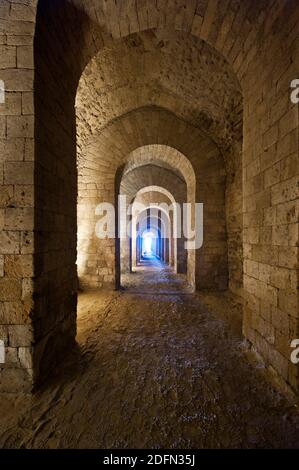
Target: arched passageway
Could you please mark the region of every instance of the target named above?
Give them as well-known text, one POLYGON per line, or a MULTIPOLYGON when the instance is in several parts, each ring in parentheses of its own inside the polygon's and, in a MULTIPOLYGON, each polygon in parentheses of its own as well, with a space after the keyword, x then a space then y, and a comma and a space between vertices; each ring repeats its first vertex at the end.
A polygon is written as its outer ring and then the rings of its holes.
MULTIPOLYGON (((173 195, 166 189, 159 186, 148 186, 143 188, 137 193, 132 206, 132 223, 131 253, 132 257, 131 268, 133 272, 137 262, 137 239, 140 235, 140 223, 138 219, 145 210, 154 209, 150 214, 150 216, 160 215, 161 223, 165 229, 164 237, 166 246, 166 255, 164 260, 174 269, 174 272, 178 272, 178 240, 176 234, 178 230, 178 208, 177 203, 173 195)), ((187 253, 185 249, 182 254, 185 260, 185 272, 187 272, 187 253)))
MULTIPOLYGON (((7 100, 0 109, 0 140, 3 169, 0 179, 0 330, 8 361, 0 367, 0 392, 29 392, 49 380, 49 373, 74 346, 77 332, 77 291, 98 295, 124 296, 122 276, 132 276, 144 250, 140 228, 144 220, 130 211, 138 202, 156 214, 155 253, 168 267, 160 272, 179 290, 160 288, 155 274, 141 273, 139 282, 152 287, 151 295, 160 291, 161 299, 151 299, 150 316, 160 307, 168 326, 167 309, 180 319, 185 317, 200 330, 196 310, 204 316, 204 306, 198 302, 198 296, 210 295, 240 305, 243 336, 284 388, 299 393, 298 367, 290 360, 290 343, 298 334, 298 231, 297 208, 298 108, 289 100, 290 82, 295 78, 299 61, 298 42, 299 9, 296 2, 284 0, 274 2, 242 0, 220 2, 216 0, 155 2, 59 0, 31 0, 18 4, 12 0, 6 0, 1 12, 4 17, 2 29, 5 54, 0 79, 5 81, 7 100), (176 206, 165 218, 170 229, 169 242, 164 242, 160 204, 170 203, 176 206), (203 208, 202 217, 195 218, 197 208, 203 208), (191 212, 183 213, 186 204, 191 212)), ((126 317, 116 316, 120 332, 131 331, 126 317)), ((200 355, 201 342, 194 341, 192 368, 200 355)), ((149 325, 149 335, 157 334, 152 321, 149 325)), ((227 322, 233 329, 234 319, 225 314, 227 322)), ((180 330, 171 330, 178 342, 180 330)), ((241 442, 249 442, 245 430, 241 442)), ((232 394, 239 399, 239 393, 231 387, 232 394)), ((205 316, 207 328, 214 328, 205 316)), ((209 348, 202 337, 206 354, 209 348)))

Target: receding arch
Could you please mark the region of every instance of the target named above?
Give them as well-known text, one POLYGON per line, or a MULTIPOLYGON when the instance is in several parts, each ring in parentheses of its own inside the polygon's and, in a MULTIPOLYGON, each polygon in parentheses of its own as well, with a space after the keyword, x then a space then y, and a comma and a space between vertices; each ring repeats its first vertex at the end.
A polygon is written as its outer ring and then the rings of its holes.
POLYGON ((170 266, 173 266, 175 272, 177 272, 177 239, 175 236, 174 232, 177 222, 177 212, 176 201, 173 195, 163 187, 155 186, 149 186, 143 188, 136 193, 133 201, 132 211, 133 215, 132 220, 132 248, 131 252, 132 266, 133 271, 136 264, 135 256, 136 252, 136 241, 137 237, 136 232, 136 228, 138 216, 134 211, 135 204, 140 202, 146 206, 146 208, 160 208, 166 217, 169 223, 169 262, 170 266), (169 207, 173 205, 173 211, 170 212, 165 210, 166 209, 160 206, 164 204, 169 207), (157 198, 153 197, 156 193, 160 196, 157 198), (162 194, 163 198, 160 198, 162 194))
POLYGON ((154 233, 155 235, 155 244, 154 249, 150 256, 153 259, 160 261, 164 266, 169 263, 170 241, 169 230, 171 231, 170 225, 171 223, 169 215, 160 209, 149 206, 140 211, 132 223, 135 232, 132 237, 132 242, 135 236, 136 243, 132 247, 132 256, 135 255, 135 263, 133 263, 133 272, 137 270, 139 265, 144 259, 143 246, 143 242, 144 236, 154 233))
MULTIPOLYGON (((182 206, 188 199, 188 190, 191 195, 192 191, 180 172, 180 168, 185 161, 186 168, 189 170, 188 177, 194 184, 192 177, 194 173, 191 166, 186 157, 182 156, 182 163, 179 158, 180 154, 175 152, 175 149, 172 149, 174 157, 172 161, 166 151, 167 147, 161 147, 155 158, 155 150, 160 148, 153 145, 150 150, 152 153, 143 152, 143 148, 141 147, 127 157, 127 161, 122 170, 122 178, 120 182, 120 186, 119 193, 127 196, 129 204, 154 181, 162 187, 163 194, 173 194, 170 201, 175 201, 182 206), (180 166, 176 165, 179 161, 180 166)), ((120 272, 124 273, 132 269, 129 261, 132 257, 132 243, 133 235, 125 240, 121 240, 119 249, 120 257, 119 263, 121 267, 120 272)), ((184 239, 179 241, 181 254, 179 267, 175 258, 175 269, 183 272, 187 263, 187 255, 191 263, 188 262, 189 269, 188 278, 191 285, 193 285, 194 274, 193 273, 194 262, 192 262, 194 254, 183 252, 184 239)), ((174 240, 173 250, 177 251, 177 240, 174 240)), ((193 193, 193 202, 195 202, 195 193, 193 193)), ((122 226, 126 223, 122 221, 122 226)))

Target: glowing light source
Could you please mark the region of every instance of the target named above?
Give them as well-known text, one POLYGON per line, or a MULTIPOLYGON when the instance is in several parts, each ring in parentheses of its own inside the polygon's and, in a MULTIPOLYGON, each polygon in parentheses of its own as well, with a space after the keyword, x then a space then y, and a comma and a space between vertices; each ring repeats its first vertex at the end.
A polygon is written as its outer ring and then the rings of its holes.
POLYGON ((143 254, 148 256, 153 254, 153 244, 155 236, 154 235, 152 232, 145 232, 142 237, 142 250, 143 254))
POLYGON ((144 245, 145 253, 147 254, 151 254, 152 252, 152 238, 150 237, 148 237, 144 239, 144 245))

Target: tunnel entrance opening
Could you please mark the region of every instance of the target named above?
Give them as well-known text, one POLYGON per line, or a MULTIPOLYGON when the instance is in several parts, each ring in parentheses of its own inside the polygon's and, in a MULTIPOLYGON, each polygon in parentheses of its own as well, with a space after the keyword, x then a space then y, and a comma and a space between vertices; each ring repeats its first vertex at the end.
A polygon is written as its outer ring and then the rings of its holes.
MULTIPOLYGON (((171 151, 169 147, 155 145, 142 147, 131 153, 128 157, 127 163, 120 178, 119 191, 120 195, 125 198, 127 206, 119 207, 120 230, 121 238, 119 242, 119 263, 115 266, 120 269, 120 286, 124 287, 128 274, 135 273, 147 264, 153 265, 154 256, 159 263, 160 269, 167 267, 175 273, 184 274, 188 279, 188 283, 192 285, 194 266, 194 251, 189 252, 185 245, 185 239, 183 227, 183 221, 180 215, 183 211, 183 206, 188 200, 193 201, 193 171, 185 157, 172 149, 171 160, 167 154, 171 151), (181 160, 181 171, 177 169, 181 160), (130 213, 128 218, 124 216, 126 212, 130 213), (149 231, 153 233, 152 237, 148 236, 149 231), (150 238, 151 242, 145 240, 150 238), (156 184, 151 184, 154 180, 156 184)), ((154 268, 158 267, 157 261, 154 268)))
POLYGON ((160 266, 161 269, 169 264, 169 236, 171 229, 169 226, 170 222, 170 218, 167 218, 165 213, 158 209, 153 207, 148 209, 139 215, 136 225, 136 232, 134 235, 136 238, 135 248, 136 254, 136 267, 141 266, 145 266, 158 268, 160 266))
POLYGON ((157 234, 150 230, 143 233, 141 237, 139 237, 139 243, 141 243, 141 254, 140 259, 136 261, 139 263, 145 261, 156 261, 161 259, 161 241, 160 234, 157 234))
POLYGON ((156 252, 157 248, 157 240, 152 232, 146 232, 142 237, 142 258, 149 257, 157 257, 154 253, 156 252))
POLYGON ((174 227, 177 222, 176 214, 167 213, 166 209, 153 203, 146 207, 137 214, 135 210, 137 203, 140 199, 153 201, 153 191, 147 192, 144 188, 136 198, 133 207, 132 222, 132 229, 130 242, 131 270, 122 273, 121 280, 123 289, 140 293, 171 294, 183 292, 191 292, 187 277, 187 263, 184 270, 178 270, 177 258, 185 256, 186 264, 187 259, 184 247, 180 240, 175 238, 176 231, 174 227))

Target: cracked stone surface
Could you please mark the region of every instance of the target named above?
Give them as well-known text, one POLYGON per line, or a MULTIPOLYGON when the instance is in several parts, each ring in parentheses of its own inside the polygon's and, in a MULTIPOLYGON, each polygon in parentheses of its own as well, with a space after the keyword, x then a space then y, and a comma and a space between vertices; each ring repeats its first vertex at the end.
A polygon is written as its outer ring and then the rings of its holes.
POLYGON ((152 270, 140 269, 137 273, 125 276, 123 290, 119 292, 102 291, 82 294, 79 299, 77 348, 69 353, 54 374, 51 382, 31 398, 27 396, 2 396, 0 404, 0 447, 5 448, 17 447, 28 448, 230 448, 299 447, 299 416, 296 403, 282 396, 273 385, 268 374, 246 349, 241 334, 241 305, 228 294, 190 294, 182 277, 177 277, 168 270, 152 270))

